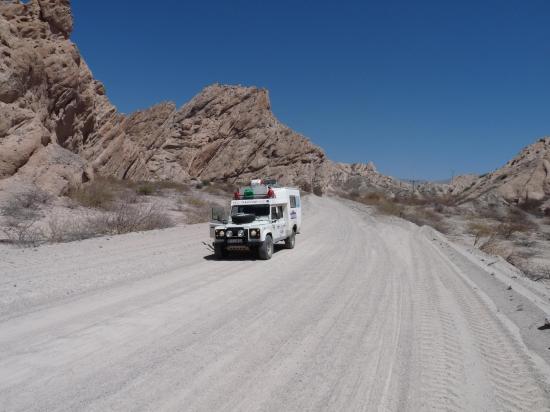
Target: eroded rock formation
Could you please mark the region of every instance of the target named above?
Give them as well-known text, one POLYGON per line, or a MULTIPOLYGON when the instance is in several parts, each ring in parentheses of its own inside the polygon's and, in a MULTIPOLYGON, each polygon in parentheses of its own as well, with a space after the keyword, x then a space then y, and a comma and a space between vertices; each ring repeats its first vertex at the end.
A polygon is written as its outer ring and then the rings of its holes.
POLYGON ((207 179, 233 182, 258 177, 274 177, 285 183, 306 182, 310 185, 328 189, 334 182, 337 186, 351 177, 361 176, 374 184, 389 184, 392 180, 377 173, 371 166, 334 164, 328 160, 322 150, 278 121, 272 114, 267 91, 259 88, 217 85, 209 86, 180 109, 171 103, 164 103, 128 116, 121 115, 107 99, 104 85, 95 79, 70 38, 73 22, 69 0, 32 0, 24 4, 17 1, 0 2, 0 149, 0 186, 19 181, 33 182, 50 191, 60 193, 99 174, 134 180, 172 180, 207 179))

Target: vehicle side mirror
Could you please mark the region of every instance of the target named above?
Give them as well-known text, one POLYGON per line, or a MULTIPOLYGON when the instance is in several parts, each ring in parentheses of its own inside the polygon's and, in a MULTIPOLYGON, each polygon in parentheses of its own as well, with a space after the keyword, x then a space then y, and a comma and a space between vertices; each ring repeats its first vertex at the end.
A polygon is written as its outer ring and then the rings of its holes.
POLYGON ((212 210, 212 221, 220 222, 224 222, 222 221, 227 220, 226 217, 226 213, 224 208, 218 207, 213 207, 212 210))

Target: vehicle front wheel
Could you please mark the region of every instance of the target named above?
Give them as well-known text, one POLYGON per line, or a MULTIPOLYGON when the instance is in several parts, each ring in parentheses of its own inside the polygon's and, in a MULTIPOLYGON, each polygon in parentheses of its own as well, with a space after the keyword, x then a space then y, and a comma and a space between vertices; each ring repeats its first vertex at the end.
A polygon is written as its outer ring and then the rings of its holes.
POLYGON ((258 255, 261 260, 267 260, 271 259, 273 252, 273 241, 271 235, 267 235, 264 242, 263 243, 258 250, 258 255))
POLYGON ((292 231, 291 235, 287 238, 285 240, 285 248, 289 249, 293 249, 295 246, 295 235, 296 235, 294 231, 292 231))
POLYGON ((227 252, 226 251, 223 244, 215 244, 214 247, 214 254, 216 259, 218 259, 218 260, 223 258, 226 257, 227 252))

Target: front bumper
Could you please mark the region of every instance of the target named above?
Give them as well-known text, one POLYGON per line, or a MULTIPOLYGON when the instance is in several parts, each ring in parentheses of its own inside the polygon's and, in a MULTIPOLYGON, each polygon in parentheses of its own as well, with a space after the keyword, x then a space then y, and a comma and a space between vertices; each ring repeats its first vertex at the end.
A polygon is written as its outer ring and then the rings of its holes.
POLYGON ((260 245, 264 242, 263 241, 259 239, 239 239, 242 241, 238 242, 234 242, 231 240, 236 240, 238 239, 231 238, 229 239, 225 238, 223 239, 215 239, 213 243, 216 244, 222 244, 229 247, 230 246, 256 246, 260 245))

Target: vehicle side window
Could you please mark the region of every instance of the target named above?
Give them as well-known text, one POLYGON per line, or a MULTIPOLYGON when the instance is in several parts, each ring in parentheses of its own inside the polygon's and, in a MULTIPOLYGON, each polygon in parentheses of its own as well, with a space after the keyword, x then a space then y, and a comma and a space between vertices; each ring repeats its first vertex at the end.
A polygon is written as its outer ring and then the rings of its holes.
POLYGON ((282 206, 278 206, 277 210, 278 214, 278 217, 279 219, 283 218, 283 208, 282 206))
POLYGON ((292 208, 296 208, 296 197, 294 196, 290 196, 290 207, 292 208))
POLYGON ((277 209, 274 205, 271 209, 271 219, 278 219, 277 213, 277 209))

